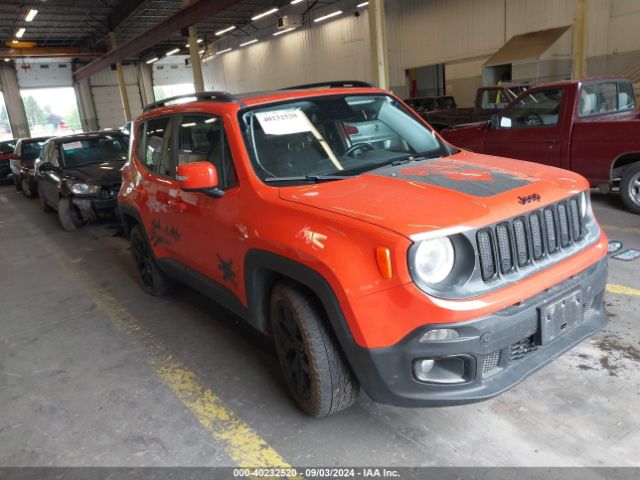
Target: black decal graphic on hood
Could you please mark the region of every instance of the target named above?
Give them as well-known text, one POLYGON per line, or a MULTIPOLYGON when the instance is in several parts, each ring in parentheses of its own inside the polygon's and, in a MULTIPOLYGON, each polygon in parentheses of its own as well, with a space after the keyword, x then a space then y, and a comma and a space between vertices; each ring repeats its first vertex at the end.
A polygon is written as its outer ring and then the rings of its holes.
POLYGON ((378 169, 371 174, 401 179, 440 187, 479 197, 488 197, 503 193, 532 183, 537 179, 515 172, 507 171, 497 168, 485 167, 450 159, 436 159, 416 162, 410 166, 403 165, 399 166, 389 166, 378 169))

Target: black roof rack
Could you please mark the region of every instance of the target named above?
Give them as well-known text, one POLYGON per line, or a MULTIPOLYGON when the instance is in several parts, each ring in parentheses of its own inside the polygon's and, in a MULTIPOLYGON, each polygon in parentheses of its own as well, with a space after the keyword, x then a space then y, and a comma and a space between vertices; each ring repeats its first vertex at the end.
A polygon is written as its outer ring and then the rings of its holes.
POLYGON ((348 81, 336 81, 320 82, 300 85, 292 86, 281 89, 282 90, 295 90, 300 89, 323 88, 375 88, 375 86, 370 83, 362 81, 354 80, 350 80, 348 81))
POLYGON ((231 102, 237 100, 234 96, 227 92, 217 91, 212 91, 208 92, 204 92, 180 95, 167 98, 146 105, 143 109, 143 113, 159 107, 165 106, 170 103, 175 101, 187 98, 193 98, 197 101, 202 100, 215 100, 225 102, 231 102))

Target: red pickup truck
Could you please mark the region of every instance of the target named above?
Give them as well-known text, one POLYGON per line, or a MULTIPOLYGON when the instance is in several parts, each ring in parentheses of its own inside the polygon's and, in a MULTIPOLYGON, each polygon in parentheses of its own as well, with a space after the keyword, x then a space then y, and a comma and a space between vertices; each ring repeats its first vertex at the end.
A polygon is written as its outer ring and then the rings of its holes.
POLYGON ((617 189, 626 207, 632 212, 640 214, 640 123, 633 86, 630 80, 618 78, 595 78, 581 81, 565 81, 538 86, 522 94, 488 121, 447 129, 442 132, 443 137, 452 144, 476 152, 520 159, 559 167, 577 172, 587 178, 592 186, 597 186, 606 191, 617 189))

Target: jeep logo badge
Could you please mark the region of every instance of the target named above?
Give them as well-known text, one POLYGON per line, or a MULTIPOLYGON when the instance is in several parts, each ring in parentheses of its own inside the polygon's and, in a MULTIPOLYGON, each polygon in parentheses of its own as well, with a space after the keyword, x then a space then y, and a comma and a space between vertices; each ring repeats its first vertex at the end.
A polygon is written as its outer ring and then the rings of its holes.
POLYGON ((541 199, 540 195, 536 193, 525 196, 520 196, 519 195, 518 200, 521 205, 525 205, 532 202, 539 202, 541 199))

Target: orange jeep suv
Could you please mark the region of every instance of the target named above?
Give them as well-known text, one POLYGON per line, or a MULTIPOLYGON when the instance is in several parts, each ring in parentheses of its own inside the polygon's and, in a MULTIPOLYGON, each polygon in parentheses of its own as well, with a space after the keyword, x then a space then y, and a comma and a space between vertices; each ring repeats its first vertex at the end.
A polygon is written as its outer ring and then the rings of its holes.
POLYGON ((609 319, 602 303, 607 273, 607 240, 592 214, 587 180, 575 173, 548 166, 461 151, 443 141, 423 120, 394 95, 360 82, 331 82, 272 92, 232 95, 218 91, 168 99, 149 105, 133 124, 129 159, 122 171, 119 208, 143 289, 153 295, 167 294, 176 280, 194 286, 272 338, 292 395, 302 411, 315 416, 330 415, 353 404, 361 386, 374 401, 403 406, 432 406, 462 404, 488 399, 506 390, 603 327, 609 319))

